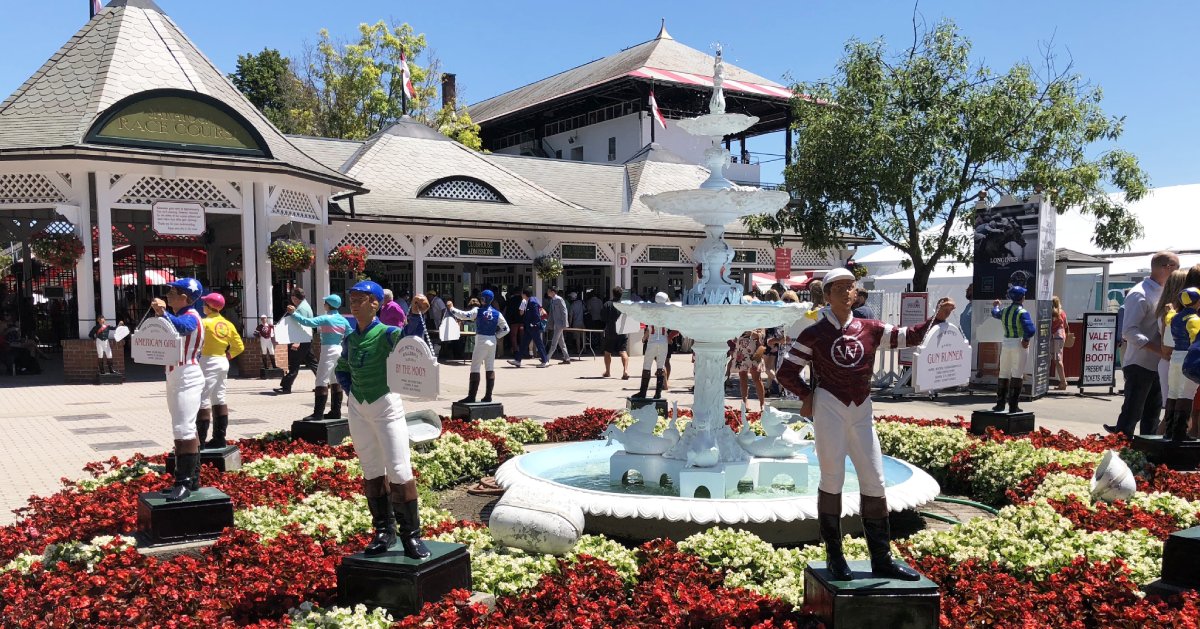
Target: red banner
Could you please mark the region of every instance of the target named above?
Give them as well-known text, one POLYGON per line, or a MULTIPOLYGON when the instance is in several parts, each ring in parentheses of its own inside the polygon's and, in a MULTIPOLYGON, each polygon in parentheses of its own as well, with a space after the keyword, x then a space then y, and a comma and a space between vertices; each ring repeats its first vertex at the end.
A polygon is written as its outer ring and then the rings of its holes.
POLYGON ((792 248, 775 248, 775 275, 777 279, 785 279, 790 277, 791 273, 791 268, 792 248))

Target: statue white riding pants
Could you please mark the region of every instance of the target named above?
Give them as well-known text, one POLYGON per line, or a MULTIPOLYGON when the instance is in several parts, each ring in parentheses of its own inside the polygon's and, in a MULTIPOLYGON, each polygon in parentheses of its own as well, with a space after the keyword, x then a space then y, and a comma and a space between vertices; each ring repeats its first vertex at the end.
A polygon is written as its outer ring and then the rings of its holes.
POLYGON ((1182 399, 1193 400, 1199 385, 1185 376, 1182 371, 1187 351, 1175 350, 1172 354, 1169 364, 1168 379, 1168 399, 1182 399))
POLYGON ((342 347, 339 343, 338 345, 322 345, 320 357, 316 374, 316 386, 321 387, 336 383, 334 372, 335 367, 342 354, 342 347))
POLYGON ((173 440, 188 440, 198 438, 195 422, 205 384, 204 374, 199 364, 186 364, 167 371, 166 382, 168 410, 171 418, 173 435, 173 440))
POLYGON ((1023 378, 1025 374, 1028 355, 1027 348, 1022 347, 1022 339, 1005 338, 1002 344, 998 377, 1002 379, 1007 378, 1023 378))
POLYGON ((860 405, 847 405, 825 390, 818 388, 814 391, 813 410, 813 426, 815 434, 815 449, 820 469, 819 490, 829 493, 842 493, 845 480, 847 454, 853 463, 862 495, 881 497, 885 496, 882 457, 879 441, 873 425, 872 404, 869 397, 860 405))
POLYGON ((275 345, 273 340, 269 338, 259 338, 260 350, 261 354, 265 356, 274 356, 274 347, 275 345))
POLYGON ((96 339, 95 344, 98 358, 103 358, 112 359, 112 348, 110 342, 107 340, 96 339))
POLYGON ((396 393, 389 393, 370 403, 359 402, 354 395, 349 395, 348 410, 348 424, 354 447, 366 479, 378 478, 386 475, 389 483, 401 484, 413 479, 408 430, 401 396, 396 393))
POLYGON ((472 373, 478 373, 482 370, 489 371, 494 371, 494 365, 497 341, 495 336, 491 335, 476 335, 474 349, 472 353, 472 362, 471 369, 472 373))
POLYGON ((658 369, 664 369, 668 351, 668 345, 665 343, 648 343, 646 346, 642 368, 643 371, 651 371, 656 360, 658 369))
POLYGON ((224 356, 201 356, 200 365, 204 375, 204 386, 201 396, 199 408, 206 409, 214 405, 224 405, 226 401, 226 382, 229 369, 229 360, 224 356))

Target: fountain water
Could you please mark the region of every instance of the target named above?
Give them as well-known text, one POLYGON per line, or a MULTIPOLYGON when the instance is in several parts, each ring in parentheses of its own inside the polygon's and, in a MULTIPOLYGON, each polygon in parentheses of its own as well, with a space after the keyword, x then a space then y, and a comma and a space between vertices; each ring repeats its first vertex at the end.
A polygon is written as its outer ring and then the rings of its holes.
MULTIPOLYGON (((690 134, 709 138, 713 146, 704 152, 710 175, 698 189, 672 191, 641 197, 647 206, 659 212, 693 219, 703 225, 706 236, 694 252, 701 269, 696 285, 683 295, 682 304, 622 303, 616 307, 638 322, 673 329, 694 340, 695 372, 693 419, 682 432, 653 437, 654 407, 644 408, 650 414, 622 432, 613 425, 605 432, 610 441, 567 445, 514 458, 497 471, 497 480, 512 492, 537 491, 583 509, 589 530, 645 539, 661 536, 677 536, 714 525, 734 525, 751 530, 770 541, 793 542, 815 538, 817 469, 807 463, 814 449, 776 424, 766 438, 734 433, 725 423, 724 372, 728 340, 749 329, 787 326, 803 315, 803 310, 783 304, 742 303, 743 287, 729 276, 735 252, 724 239, 725 226, 745 216, 777 211, 788 203, 788 192, 739 187, 723 177, 730 153, 720 145, 721 138, 747 130, 757 122, 757 117, 725 112, 723 65, 719 47, 714 68, 714 88, 709 114, 676 123, 690 134), (790 476, 795 489, 781 491, 770 487, 779 474, 790 476), (632 488, 626 484, 631 469, 640 472, 644 485, 632 488), (747 477, 755 490, 745 494, 747 477)), ((940 488, 927 473, 902 461, 885 457, 884 469, 889 503, 893 509, 906 509, 933 500, 940 488)), ((854 491, 857 478, 849 466, 846 492, 854 491)), ((847 515, 855 511, 858 500, 843 500, 847 515)))

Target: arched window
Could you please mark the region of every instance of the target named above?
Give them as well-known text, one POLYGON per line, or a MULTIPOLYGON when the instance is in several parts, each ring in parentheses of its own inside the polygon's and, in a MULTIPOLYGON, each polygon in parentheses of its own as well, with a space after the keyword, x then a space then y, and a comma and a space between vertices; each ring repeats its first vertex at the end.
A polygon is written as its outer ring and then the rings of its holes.
POLYGON ((462 176, 454 176, 440 179, 433 182, 420 191, 417 198, 430 198, 501 203, 509 203, 502 194, 492 186, 478 179, 462 176))

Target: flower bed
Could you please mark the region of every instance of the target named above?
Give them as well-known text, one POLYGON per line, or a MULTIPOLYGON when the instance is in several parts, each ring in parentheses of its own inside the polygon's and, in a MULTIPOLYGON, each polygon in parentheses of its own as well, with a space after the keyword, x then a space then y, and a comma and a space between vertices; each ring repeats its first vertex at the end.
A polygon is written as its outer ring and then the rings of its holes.
MULTIPOLYGON (((586 535, 568 557, 531 554, 499 545, 482 523, 458 520, 437 505, 437 490, 492 472, 500 462, 521 452, 524 443, 596 437, 607 421, 630 422, 628 415, 606 409, 589 409, 542 426, 528 420, 446 421, 443 437, 412 453, 422 497, 421 515, 426 537, 469 545, 475 589, 497 595, 495 611, 468 603, 469 592, 457 592, 398 623, 379 610, 334 608, 336 567, 341 558, 365 545, 370 524, 360 491, 361 472, 350 445, 316 446, 277 433, 239 442, 245 463, 242 471, 221 475, 206 466, 203 481, 232 496, 236 524, 200 553, 160 559, 141 555, 122 536, 135 528, 137 494, 167 486, 162 454, 89 464, 89 478, 67 482, 54 496, 32 498, 15 525, 0 528, 0 627, 144 626, 211 627, 562 627, 657 626, 810 627, 818 625, 802 604, 804 564, 825 554, 821 547, 777 548, 744 531, 711 529, 675 543, 657 540, 632 549, 601 536, 586 535)), ((877 423, 884 452, 922 466, 945 484, 1003 508, 995 519, 976 519, 943 531, 923 531, 895 543, 896 551, 942 587, 941 626, 1197 627, 1200 595, 1193 593, 1168 601, 1141 596, 1139 586, 1158 578, 1163 540, 1173 531, 1200 523, 1200 478, 1145 464, 1120 437, 1080 438, 1040 431, 1020 440, 993 433, 979 439, 968 434, 961 420, 922 421, 887 416, 877 423), (1093 503, 1087 481, 1104 449, 1119 449, 1137 473, 1140 491, 1125 502, 1093 503)), ((848 557, 866 558, 863 540, 846 538, 848 557)), ((730 411, 726 423, 741 425, 738 413, 730 411)))

